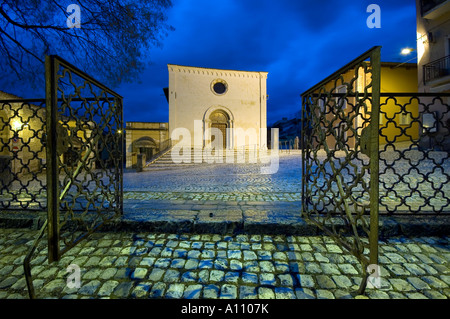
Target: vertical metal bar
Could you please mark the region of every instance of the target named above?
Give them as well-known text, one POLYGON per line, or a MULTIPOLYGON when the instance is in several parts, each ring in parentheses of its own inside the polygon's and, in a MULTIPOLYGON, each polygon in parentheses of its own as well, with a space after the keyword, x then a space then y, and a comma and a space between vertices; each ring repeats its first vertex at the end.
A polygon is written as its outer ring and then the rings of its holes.
POLYGON ((305 128, 306 123, 309 123, 309 120, 307 120, 307 113, 308 107, 307 103, 307 98, 302 97, 303 101, 302 102, 302 117, 301 126, 302 124, 301 133, 301 143, 302 165, 302 185, 301 190, 302 188, 301 203, 301 211, 303 218, 309 214, 306 212, 306 203, 307 205, 306 196, 306 156, 307 150, 306 152, 307 127, 305 128))
POLYGON ((56 61, 54 56, 46 56, 45 61, 46 93, 46 129, 47 137, 46 146, 47 168, 47 193, 48 227, 48 257, 49 263, 59 260, 60 253, 59 236, 60 238, 59 227, 59 164, 57 150, 57 141, 56 130, 58 118, 57 99, 56 61))
POLYGON ((120 130, 122 131, 121 135, 120 148, 120 153, 121 159, 119 167, 120 174, 119 179, 120 177, 120 191, 119 196, 120 196, 119 200, 120 210, 120 215, 123 216, 123 174, 124 164, 123 162, 125 150, 124 149, 124 138, 125 140, 123 117, 123 98, 119 98, 120 108, 119 107, 120 121, 120 130))
POLYGON ((379 211, 379 125, 380 103, 381 77, 381 47, 376 47, 371 55, 372 77, 372 103, 370 124, 371 128, 370 135, 371 135, 370 144, 371 155, 370 162, 370 223, 369 246, 370 253, 369 260, 370 264, 378 264, 378 247, 379 211))

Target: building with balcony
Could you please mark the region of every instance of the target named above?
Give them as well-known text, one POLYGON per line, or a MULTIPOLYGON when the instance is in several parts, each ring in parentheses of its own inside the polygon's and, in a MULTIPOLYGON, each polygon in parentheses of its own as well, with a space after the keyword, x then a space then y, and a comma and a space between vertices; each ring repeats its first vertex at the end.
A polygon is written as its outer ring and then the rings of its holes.
POLYGON ((450 0, 416 0, 417 12, 417 40, 419 92, 434 92, 438 93, 445 92, 450 92, 450 0))
POLYGON ((450 98, 437 96, 443 93, 450 93, 450 0, 416 0, 417 16, 417 48, 418 70, 418 91, 426 93, 435 93, 436 96, 428 98, 428 101, 422 100, 419 109, 421 115, 424 128, 421 132, 420 141, 420 145, 435 148, 433 141, 440 141, 438 149, 450 150, 450 142, 448 142, 448 138, 450 131, 450 98), (428 104, 433 106, 423 108, 428 104), (426 127, 431 127, 431 129, 426 129, 426 127))

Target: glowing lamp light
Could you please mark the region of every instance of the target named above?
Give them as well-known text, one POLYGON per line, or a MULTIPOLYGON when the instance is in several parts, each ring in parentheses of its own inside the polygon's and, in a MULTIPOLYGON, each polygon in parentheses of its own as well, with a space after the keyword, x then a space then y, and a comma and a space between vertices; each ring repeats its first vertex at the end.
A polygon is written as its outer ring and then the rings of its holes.
POLYGON ((18 131, 22 129, 23 125, 23 124, 20 120, 16 119, 14 119, 13 121, 12 119, 11 126, 14 131, 18 131))
POLYGON ((415 50, 411 48, 404 48, 403 50, 402 48, 401 54, 403 55, 407 55, 413 52, 415 50))

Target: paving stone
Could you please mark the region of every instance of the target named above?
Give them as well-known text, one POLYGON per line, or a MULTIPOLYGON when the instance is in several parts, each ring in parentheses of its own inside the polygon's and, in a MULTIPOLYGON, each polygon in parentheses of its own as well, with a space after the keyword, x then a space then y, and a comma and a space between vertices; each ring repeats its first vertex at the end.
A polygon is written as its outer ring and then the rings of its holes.
POLYGON ((214 264, 213 265, 213 260, 211 259, 207 259, 205 260, 200 260, 198 266, 199 269, 212 269, 214 264))
POLYGON ((257 288, 253 286, 248 286, 243 285, 239 286, 239 299, 258 299, 258 297, 257 288))
POLYGON ((153 268, 150 274, 148 279, 155 282, 160 281, 163 276, 163 275, 165 272, 165 270, 160 268, 153 268))
POLYGON ((122 282, 118 284, 115 288, 113 292, 113 295, 119 298, 127 298, 134 284, 134 283, 130 281, 128 282, 122 282))
POLYGON ((402 265, 408 270, 412 275, 420 276, 421 275, 426 275, 427 273, 424 269, 419 266, 419 265, 411 263, 406 263, 402 265))
POLYGON ((224 282, 233 283, 237 283, 239 279, 240 275, 240 273, 238 272, 226 272, 224 278, 224 282))
POLYGON ((99 297, 103 297, 110 296, 113 292, 119 283, 118 281, 113 280, 109 280, 105 282, 104 282, 100 288, 97 294, 99 297))
POLYGON ((435 288, 439 289, 448 287, 448 284, 438 278, 437 278, 433 276, 424 276, 420 278, 432 287, 435 288))
POLYGON ((311 288, 315 287, 315 282, 313 278, 313 276, 306 274, 300 274, 296 275, 298 283, 299 283, 300 287, 305 288, 311 288))
POLYGON ((228 250, 228 258, 233 259, 241 259, 242 255, 242 252, 239 250, 228 250))
POLYGON ((8 277, 4 279, 0 283, 0 289, 5 289, 10 287, 15 284, 18 280, 18 278, 14 277, 8 277))
POLYGON ((117 269, 115 268, 109 268, 102 270, 102 271, 99 278, 103 280, 108 280, 114 277, 117 272, 117 269))
POLYGON ((354 266, 350 264, 339 264, 337 265, 340 270, 343 274, 353 275, 357 275, 358 273, 358 272, 354 266))
POLYGON ((179 271, 174 269, 170 269, 166 271, 164 277, 163 276, 163 281, 167 283, 172 283, 179 282, 180 276, 181 275, 179 271))
POLYGON ((257 251, 258 259, 261 260, 272 260, 272 253, 269 251, 263 250, 259 250, 257 251))
POLYGON ((168 268, 171 262, 171 259, 169 258, 160 258, 156 260, 154 264, 154 267, 163 268, 168 268))
POLYGON ((167 289, 165 296, 167 298, 174 299, 178 299, 182 298, 184 293, 184 289, 185 285, 184 284, 174 283, 172 285, 171 283, 167 289))
POLYGON ((220 270, 213 270, 210 272, 210 276, 209 280, 213 282, 222 282, 225 275, 225 272, 220 270))
POLYGON ((337 286, 341 288, 350 288, 353 284, 351 280, 346 276, 342 275, 334 275, 333 274, 332 279, 337 286))
POLYGON ((187 271, 183 273, 181 277, 181 282, 197 282, 198 278, 198 273, 194 271, 187 271))
POLYGON ((210 299, 218 299, 219 297, 220 292, 220 288, 218 285, 212 284, 210 284, 203 287, 203 298, 210 299))
POLYGON ((209 280, 210 272, 208 269, 204 269, 200 271, 199 270, 198 277, 198 281, 199 283, 208 284, 210 279, 209 280))
POLYGON ((387 292, 375 289, 376 290, 367 289, 367 295, 368 295, 370 299, 389 299, 389 295, 387 292))
POLYGON ((421 293, 417 292, 412 292, 414 293, 406 293, 406 296, 410 299, 429 299, 426 296, 421 293))
POLYGON ((243 255, 244 261, 255 260, 259 259, 258 258, 255 252, 253 251, 249 251, 247 250, 243 252, 243 255))
POLYGON ((294 283, 292 276, 289 274, 281 274, 277 275, 277 276, 281 286, 287 286, 291 287, 295 284, 294 283))
POLYGON ((442 275, 441 274, 440 279, 446 283, 448 284, 446 285, 450 285, 450 276, 448 275, 442 275))
POLYGON ((340 275, 341 273, 337 265, 333 264, 331 264, 321 263, 320 266, 322 269, 324 274, 333 275, 340 275))
POLYGON ((233 259, 231 260, 230 261, 230 269, 233 270, 239 271, 243 269, 243 267, 242 262, 238 260, 233 259))
POLYGON ((407 262, 400 254, 396 253, 385 253, 385 256, 389 258, 390 259, 392 263, 398 263, 402 264, 407 262))
POLYGON ((311 289, 305 288, 297 288, 296 287, 295 292, 297 299, 315 299, 316 297, 314 293, 311 289))
POLYGON ((275 295, 276 299, 296 299, 296 296, 294 291, 292 288, 284 287, 275 287, 275 295))
POLYGON ((337 287, 336 285, 330 277, 326 275, 317 275, 316 278, 319 287, 320 287, 324 289, 333 289, 337 287))
POLYGON ((414 291, 415 289, 412 285, 405 280, 404 279, 394 278, 390 278, 389 281, 391 283, 395 290, 400 291, 398 292, 414 291))
POLYGON ((260 273, 259 276, 259 280, 261 285, 275 285, 276 283, 275 275, 272 273, 260 273))
POLYGON ((259 264, 261 272, 273 272, 275 269, 273 263, 270 261, 260 261, 259 264))
POLYGON ((275 299, 275 296, 274 289, 266 287, 259 287, 258 289, 258 293, 259 299, 275 299))
POLYGON ((309 273, 315 274, 319 274, 323 272, 323 271, 319 264, 311 262, 307 262, 304 264, 306 268, 306 271, 309 273))
POLYGON ((423 293, 426 296, 430 299, 449 299, 444 295, 439 292, 440 291, 433 290, 424 290, 423 293))
POLYGON ((147 282, 140 282, 132 289, 131 296, 133 298, 147 298, 150 290, 151 290, 152 286, 152 284, 147 282))
POLYGON ((181 269, 185 267, 186 261, 185 259, 177 258, 178 259, 173 259, 171 264, 170 267, 173 268, 181 269))
POLYGON ((336 299, 332 292, 328 290, 321 289, 317 289, 316 292, 317 299, 336 299))
POLYGON ((223 299, 237 299, 237 286, 230 284, 226 284, 222 285, 220 293, 220 298, 223 299))
POLYGON ((159 298, 163 297, 167 287, 167 284, 162 282, 158 282, 152 285, 150 292, 149 290, 149 297, 152 298, 159 298))
POLYGON ((199 260, 195 259, 188 259, 185 264, 185 269, 189 270, 193 270, 198 268, 199 262, 199 260))

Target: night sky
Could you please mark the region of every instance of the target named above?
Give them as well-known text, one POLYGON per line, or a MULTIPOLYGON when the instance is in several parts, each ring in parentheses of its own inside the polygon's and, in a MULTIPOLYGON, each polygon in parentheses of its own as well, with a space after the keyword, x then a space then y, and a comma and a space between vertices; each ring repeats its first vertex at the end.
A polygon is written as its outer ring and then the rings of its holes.
MULTIPOLYGON (((174 28, 163 41, 163 48, 151 48, 147 58, 152 64, 143 71, 139 80, 131 84, 127 83, 113 89, 124 97, 124 121, 168 122, 168 105, 162 89, 168 86, 168 76, 167 63, 199 67, 253 71, 264 71, 269 73, 267 83, 269 97, 267 111, 269 125, 285 116, 291 116, 301 109, 300 94, 375 45, 382 45, 382 62, 405 62, 414 57, 415 52, 408 56, 402 56, 399 51, 406 47, 416 48, 416 15, 415 0, 321 0, 315 1, 293 0, 172 0, 174 6, 167 12, 168 22, 174 28), (369 28, 366 23, 371 13, 366 8, 373 3, 381 7, 381 28, 369 28)), ((24 91, 17 87, 9 93, 21 95, 24 91)))
POLYGON ((277 0, 227 0, 223 1, 201 0, 173 0, 173 6, 168 13, 169 22, 176 30, 170 33, 163 43, 163 48, 152 49, 150 57, 152 64, 142 75, 141 83, 123 85, 116 90, 125 97, 124 117, 126 121, 168 122, 168 104, 163 94, 163 88, 168 86, 167 64, 175 64, 200 67, 269 72, 267 83, 269 97, 267 109, 268 115, 268 125, 301 109, 300 94, 322 79, 375 45, 382 45, 382 62, 405 62, 414 56, 403 56, 399 53, 403 47, 416 47, 416 9, 414 0, 350 1, 340 0, 311 1, 277 0), (381 28, 368 28, 366 21, 371 13, 365 12, 372 2, 381 7, 381 28))

